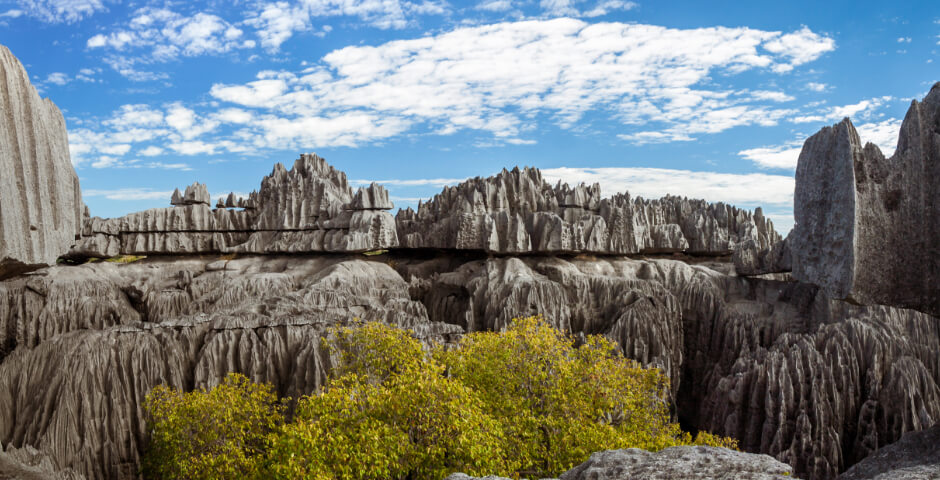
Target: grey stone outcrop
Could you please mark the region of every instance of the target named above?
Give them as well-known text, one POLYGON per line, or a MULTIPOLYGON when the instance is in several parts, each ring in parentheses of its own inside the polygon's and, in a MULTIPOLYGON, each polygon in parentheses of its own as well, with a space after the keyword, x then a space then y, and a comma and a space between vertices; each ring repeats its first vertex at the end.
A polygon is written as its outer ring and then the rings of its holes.
POLYGON ((726 479, 755 480, 792 480, 793 468, 767 455, 754 454, 715 447, 689 446, 667 448, 657 452, 635 449, 611 450, 592 454, 589 459, 582 464, 561 475, 559 480, 647 480, 670 479, 721 480, 726 479))
POLYGON ((399 239, 403 248, 476 250, 502 254, 525 253, 578 253, 623 254, 678 252, 718 255, 731 254, 738 244, 750 239, 763 249, 780 240, 772 225, 759 209, 753 213, 723 204, 670 196, 655 200, 634 199, 626 192, 602 199, 599 184, 572 186, 559 183, 553 187, 544 181, 539 170, 532 168, 510 170, 505 170, 493 177, 472 179, 453 187, 447 187, 428 202, 419 204, 417 211, 410 209, 400 210, 396 218, 399 239))
POLYGON ((303 154, 295 163, 291 170, 277 163, 271 174, 262 180, 260 190, 251 193, 247 199, 230 194, 215 210, 209 207, 210 199, 206 185, 194 183, 181 194, 177 188, 170 201, 176 207, 151 209, 112 219, 86 218, 83 223, 81 239, 69 253, 70 257, 108 257, 118 255, 237 253, 357 252, 390 248, 398 245, 394 219, 386 210, 392 207, 385 189, 374 184, 354 194, 343 172, 335 169, 318 156, 303 154))
POLYGON ((5 47, 0 45, 0 130, 0 230, 0 279, 38 266, 54 264, 57 258, 68 251, 80 231, 83 205, 78 180, 70 159, 65 121, 59 109, 48 99, 42 99, 30 82, 27 72, 13 54, 5 47))
POLYGON ((211 200, 206 186, 207 185, 196 182, 185 188, 185 192, 181 194, 179 189, 175 189, 171 197, 171 205, 177 206, 188 205, 196 205, 200 204, 209 205, 211 200))
POLYGON ((332 363, 318 343, 329 327, 352 319, 383 320, 410 328, 427 341, 454 341, 465 331, 499 329, 514 317, 541 313, 554 325, 576 332, 603 334, 616 341, 630 358, 662 368, 672 381, 671 401, 688 428, 737 437, 745 451, 764 453, 792 466, 797 477, 826 480, 907 432, 928 428, 940 418, 940 320, 912 310, 858 306, 832 300, 813 285, 729 276, 702 264, 663 259, 519 257, 469 258, 447 255, 428 258, 393 252, 375 257, 351 256, 160 256, 127 265, 99 262, 78 266, 57 266, 0 282, 0 443, 12 448, 35 447, 55 460, 57 469, 70 468, 91 478, 135 478, 145 438, 139 401, 152 386, 162 383, 185 389, 214 385, 232 370, 275 385, 279 394, 295 397, 313 392, 325 379, 332 363))
POLYGON ((863 460, 839 476, 839 480, 935 480, 940 478, 940 423, 931 428, 916 432, 907 433, 898 441, 881 449, 863 460))
POLYGON ((761 248, 757 243, 750 239, 738 245, 732 255, 732 261, 737 275, 749 276, 790 272, 792 267, 789 237, 766 248, 761 248))
POLYGON ((940 316, 940 216, 940 202, 935 183, 940 171, 940 82, 931 89, 922 102, 913 101, 902 124, 896 153, 887 160, 877 147, 870 143, 863 146, 852 123, 847 119, 812 136, 805 143, 798 162, 794 203, 795 226, 791 236, 792 267, 794 278, 821 286, 833 297, 868 304, 884 304, 916 309, 940 316))

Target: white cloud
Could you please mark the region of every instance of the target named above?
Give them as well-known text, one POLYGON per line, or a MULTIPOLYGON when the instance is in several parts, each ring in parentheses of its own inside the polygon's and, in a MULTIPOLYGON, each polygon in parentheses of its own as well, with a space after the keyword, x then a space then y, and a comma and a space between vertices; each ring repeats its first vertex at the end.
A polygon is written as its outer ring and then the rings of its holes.
POLYGON ((18 18, 26 13, 22 10, 15 9, 11 9, 1 13, 0 14, 0 18, 18 18))
POLYGON ((100 11, 107 10, 102 0, 16 0, 22 10, 11 10, 7 12, 20 12, 11 16, 15 18, 24 13, 47 23, 73 23, 88 17, 100 11))
POLYGON ((61 86, 66 84, 70 81, 69 77, 65 74, 60 72, 55 72, 48 75, 45 81, 48 83, 50 83, 61 86))
POLYGON ((316 18, 335 17, 354 17, 372 26, 383 29, 401 29, 407 27, 416 15, 440 15, 446 13, 448 5, 444 2, 424 1, 420 3, 402 0, 299 0, 290 2, 284 1, 262 3, 259 9, 249 14, 244 23, 256 29, 262 46, 270 52, 277 51, 282 43, 288 39, 296 32, 307 31, 314 28, 312 20, 316 18))
POLYGON ((792 70, 796 66, 815 60, 825 53, 834 50, 835 44, 833 39, 815 33, 805 26, 801 30, 794 32, 777 36, 764 44, 764 48, 771 52, 790 58, 790 62, 778 63, 771 68, 778 72, 786 72, 792 70))
POLYGON ((780 207, 791 207, 795 183, 793 176, 759 174, 737 174, 652 168, 615 167, 599 168, 582 168, 562 167, 542 170, 543 177, 550 183, 561 181, 574 185, 582 182, 588 184, 599 183, 604 197, 627 191, 634 197, 641 196, 647 199, 657 199, 669 194, 739 205, 760 205, 780 207))
POLYGON ((860 101, 854 104, 829 107, 819 110, 815 113, 806 115, 802 115, 791 118, 791 122, 798 123, 829 122, 838 121, 846 117, 854 118, 852 120, 867 120, 871 118, 874 111, 895 98, 889 96, 882 96, 860 101))
MULTIPOLYGON (((70 128, 70 144, 76 165, 114 154, 119 145, 130 145, 132 150, 156 153, 158 149, 180 155, 212 155, 261 151, 265 149, 311 149, 372 144, 407 133, 445 135, 470 130, 485 134, 471 141, 522 145, 535 143, 527 136, 544 122, 553 122, 562 128, 591 128, 582 118, 590 111, 623 124, 613 134, 635 143, 682 141, 744 125, 772 125, 795 114, 795 110, 779 108, 778 102, 790 100, 788 93, 768 90, 742 90, 716 80, 748 70, 775 70, 775 65, 803 62, 787 53, 770 54, 765 46, 790 34, 742 28, 673 29, 647 25, 616 23, 589 24, 576 19, 554 19, 458 28, 447 33, 365 47, 354 46, 333 51, 301 71, 261 71, 254 81, 241 84, 215 84, 209 92, 215 101, 199 104, 169 103, 161 106, 125 105, 94 127, 70 128)), ((145 30, 166 21, 161 10, 137 15, 132 23, 145 30)), ((805 29, 796 33, 803 42, 815 35, 805 29)), ((784 52, 793 41, 785 41, 774 49, 784 52)), ((206 31, 222 32, 214 26, 206 31)))
POLYGON ((350 183, 354 185, 368 185, 374 182, 386 186, 413 187, 418 186, 428 186, 442 188, 446 186, 455 185, 468 179, 466 178, 435 178, 433 179, 396 179, 374 180, 352 180, 350 183))
POLYGON ((624 11, 636 8, 637 4, 631 1, 613 0, 602 0, 594 7, 589 10, 583 12, 582 16, 590 18, 606 15, 614 11, 624 11))
POLYGON ((826 83, 809 82, 805 85, 807 89, 817 92, 822 92, 826 91, 829 87, 826 83))
POLYGON ((487 0, 478 4, 475 8, 479 10, 489 11, 494 12, 501 12, 508 11, 512 9, 512 2, 509 0, 487 0))
POLYGON ((140 155, 150 157, 161 155, 165 151, 161 148, 156 146, 151 145, 140 151, 140 155))
MULTIPOLYGON (((366 112, 396 126, 430 124, 432 131, 452 133, 462 129, 486 130, 502 140, 514 139, 523 131, 534 128, 536 114, 547 114, 565 128, 574 126, 585 112, 598 109, 612 110, 628 124, 663 123, 663 128, 653 132, 624 132, 622 138, 687 140, 696 133, 715 133, 738 125, 772 125, 792 112, 754 103, 792 99, 783 92, 736 92, 732 90, 710 90, 698 84, 712 81, 711 74, 723 71, 731 72, 799 65, 832 48, 832 41, 804 29, 791 34, 740 28, 671 29, 657 26, 616 23, 588 24, 574 19, 530 21, 461 28, 432 37, 395 41, 373 47, 348 47, 328 53, 320 63, 300 72, 262 72, 255 81, 239 85, 215 84, 210 93, 217 99, 250 108, 261 108, 278 117, 258 124, 291 128, 292 122, 366 112), (790 51, 800 47, 815 53, 790 51)), ((378 130, 398 134, 398 127, 378 130)), ((278 135, 266 128, 264 136, 278 135)))
POLYGON ((901 119, 892 118, 878 122, 874 122, 857 125, 856 129, 863 143, 868 142, 877 144, 886 157, 892 155, 896 149, 902 121, 901 119))
MULTIPOLYGON (((737 153, 742 157, 751 161, 763 168, 795 169, 802 149, 802 139, 782 145, 762 147, 743 150, 737 153)), ((879 122, 863 123, 855 127, 863 144, 870 142, 878 145, 885 156, 891 156, 895 150, 902 120, 893 118, 879 122)))
POLYGON ((780 146, 764 147, 749 149, 738 152, 739 155, 755 163, 763 168, 796 169, 798 158, 802 148, 801 144, 787 144, 780 146))
POLYGON ((898 43, 911 43, 912 41, 913 40, 909 37, 899 37, 897 40, 898 43))
POLYGON ((99 33, 86 40, 86 46, 90 49, 106 49, 122 53, 111 58, 109 62, 116 71, 133 80, 146 79, 133 67, 139 63, 163 62, 175 59, 181 56, 190 57, 213 54, 222 54, 239 49, 255 47, 255 41, 244 39, 243 31, 216 15, 200 12, 190 15, 185 15, 163 8, 144 7, 136 11, 131 19, 124 27, 105 34, 99 33), (150 50, 146 55, 139 50, 150 50), (125 56, 124 52, 133 53, 125 56))
POLYGON ((109 190, 95 189, 83 189, 82 194, 83 197, 103 197, 110 200, 126 201, 145 200, 165 200, 169 201, 172 191, 155 191, 149 188, 124 188, 122 189, 109 190))

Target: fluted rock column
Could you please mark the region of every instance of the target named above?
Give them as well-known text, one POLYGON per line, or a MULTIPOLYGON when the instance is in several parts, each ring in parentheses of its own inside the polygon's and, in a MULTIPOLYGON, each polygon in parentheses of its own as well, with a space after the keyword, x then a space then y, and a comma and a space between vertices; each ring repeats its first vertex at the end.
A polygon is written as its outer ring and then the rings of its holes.
POLYGON ((48 99, 42 99, 31 84, 27 73, 15 56, 5 47, 0 44, 0 279, 37 266, 53 264, 59 256, 67 252, 80 232, 82 217, 82 202, 78 179, 70 160, 65 122, 60 110, 48 99))

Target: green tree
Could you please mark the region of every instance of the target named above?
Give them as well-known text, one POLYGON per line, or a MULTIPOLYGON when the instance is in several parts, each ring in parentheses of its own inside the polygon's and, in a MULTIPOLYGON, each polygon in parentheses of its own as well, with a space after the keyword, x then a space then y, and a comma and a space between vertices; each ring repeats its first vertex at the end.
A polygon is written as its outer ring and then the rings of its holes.
POLYGON ((144 406, 148 416, 150 443, 148 451, 143 460, 143 471, 146 478, 174 479, 235 479, 257 478, 263 470, 263 453, 267 436, 283 421, 283 406, 278 400, 271 385, 252 383, 242 375, 231 373, 221 384, 210 390, 198 390, 186 393, 164 386, 158 386, 147 395, 144 406))
POLYGON ((678 425, 671 422, 665 399, 669 381, 657 370, 645 368, 623 357, 615 344, 601 336, 589 336, 585 344, 576 348, 574 339, 552 327, 538 316, 515 320, 502 332, 482 332, 465 335, 457 348, 437 351, 434 356, 446 366, 451 376, 479 393, 486 403, 486 410, 504 425, 510 450, 518 453, 523 475, 547 476, 556 475, 582 462, 593 452, 606 449, 634 447, 655 450, 687 442, 678 425))
POLYGON ((298 403, 296 421, 283 427, 272 439, 269 457, 274 478, 295 479, 388 479, 392 478, 439 479, 457 470, 480 475, 513 470, 515 466, 503 448, 502 426, 484 411, 484 403, 469 387, 443 375, 443 366, 425 354, 419 342, 406 331, 376 323, 369 323, 357 328, 343 328, 336 332, 334 343, 341 360, 334 370, 339 376, 330 381, 322 393, 303 398, 298 403))
POLYGON ((623 357, 615 344, 602 337, 590 336, 581 346, 537 317, 514 320, 504 332, 466 334, 457 345, 426 348, 408 331, 375 322, 334 329, 325 341, 336 359, 328 384, 320 391, 298 400, 293 420, 284 423, 282 403, 277 402, 271 386, 253 385, 240 375, 231 375, 216 389, 184 393, 160 386, 147 397, 152 442, 144 464, 148 478, 226 478, 331 479, 439 479, 458 470, 474 475, 557 476, 599 450, 634 447, 656 450, 673 445, 702 444, 736 448, 735 441, 702 432, 694 439, 671 421, 665 400, 668 381, 657 369, 647 369, 623 357))

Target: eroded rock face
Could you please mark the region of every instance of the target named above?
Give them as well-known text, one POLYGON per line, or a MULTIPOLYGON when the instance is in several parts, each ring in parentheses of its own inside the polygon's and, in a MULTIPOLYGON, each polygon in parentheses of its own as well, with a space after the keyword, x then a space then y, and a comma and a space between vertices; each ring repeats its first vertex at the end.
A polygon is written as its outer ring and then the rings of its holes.
POLYGON ((868 304, 884 304, 916 309, 940 316, 940 199, 937 195, 934 180, 940 173, 940 85, 938 82, 922 102, 913 102, 902 124, 897 151, 887 160, 874 144, 862 145, 855 128, 848 119, 832 127, 827 127, 807 140, 801 153, 796 174, 794 210, 796 224, 790 237, 794 278, 821 286, 833 297, 868 304))
POLYGON ((699 447, 670 447, 655 453, 638 449, 611 450, 592 454, 590 458, 582 464, 561 475, 559 480, 631 480, 678 479, 684 478, 709 480, 728 479, 765 480, 788 480, 793 478, 793 468, 768 456, 735 451, 723 448, 697 446, 699 447))
POLYGON ((41 98, 30 82, 26 71, 13 54, 0 44, 0 80, 3 93, 0 97, 0 199, 0 279, 38 266, 54 264, 58 257, 68 251, 80 231, 83 205, 77 176, 70 160, 65 122, 59 110, 50 100, 41 98))
POLYGON ((876 452, 851 468, 839 477, 839 480, 892 480, 896 479, 915 480, 934 480, 940 477, 940 424, 929 429, 906 434, 898 441, 876 452))
POLYGON ((0 359, 0 440, 4 445, 33 446, 53 457, 59 468, 71 468, 91 478, 137 478, 140 457, 146 438, 141 402, 149 390, 160 383, 186 389, 217 385, 228 372, 240 372, 254 380, 274 383, 280 394, 295 397, 314 391, 324 380, 332 362, 328 352, 321 350, 320 338, 328 333, 328 328, 354 319, 381 320, 413 329, 421 339, 443 341, 463 332, 458 326, 429 323, 423 305, 410 299, 407 284, 386 264, 352 259, 255 257, 236 260, 169 259, 123 266, 101 263, 72 268, 56 267, 0 284, 5 307, 0 310, 0 343, 10 347, 0 359))
POLYGON ((417 212, 409 208, 398 212, 396 219, 399 239, 403 248, 423 248, 477 250, 495 253, 576 253, 627 254, 665 252, 683 252, 717 254, 730 254, 738 244, 750 239, 763 248, 780 240, 771 223, 759 210, 755 214, 720 203, 712 204, 702 201, 670 196, 657 200, 632 199, 627 192, 602 200, 599 185, 571 187, 560 183, 553 187, 543 180, 540 172, 534 168, 516 169, 487 178, 475 178, 453 187, 447 187, 427 203, 419 204, 417 212))
POLYGON ((663 259, 523 257, 519 258, 425 257, 398 253, 375 256, 248 256, 231 260, 210 256, 149 258, 129 265, 103 263, 53 267, 0 283, 0 443, 18 448, 30 445, 48 454, 59 468, 71 468, 91 478, 134 478, 146 437, 139 404, 149 389, 162 382, 183 389, 215 385, 231 370, 274 384, 281 395, 296 396, 309 393, 323 383, 332 362, 319 343, 328 328, 354 318, 379 319, 411 328, 427 341, 454 339, 465 331, 500 329, 513 317, 541 313, 556 326, 576 332, 605 334, 621 344, 628 356, 663 369, 673 382, 672 398, 685 429, 736 436, 746 451, 769 454, 792 466, 798 476, 825 480, 907 432, 929 427, 940 419, 940 320, 911 310, 856 306, 827 298, 816 286, 730 276, 715 262, 690 263, 663 259))
POLYGON ((227 253, 358 252, 396 247, 398 242, 394 219, 386 210, 392 208, 386 189, 377 185, 361 188, 354 194, 343 172, 335 169, 318 156, 305 154, 298 159, 291 170, 277 163, 271 174, 263 179, 260 190, 243 199, 230 194, 226 200, 219 199, 218 208, 212 210, 206 185, 196 183, 186 188, 186 193, 174 192, 171 203, 177 207, 152 209, 112 219, 86 218, 83 223, 81 239, 69 253, 72 258, 105 257, 120 255, 227 253))

